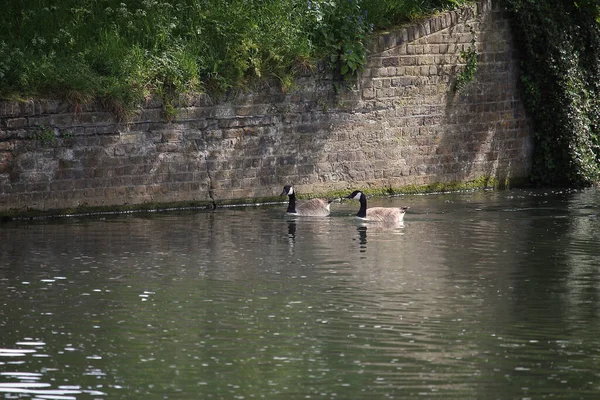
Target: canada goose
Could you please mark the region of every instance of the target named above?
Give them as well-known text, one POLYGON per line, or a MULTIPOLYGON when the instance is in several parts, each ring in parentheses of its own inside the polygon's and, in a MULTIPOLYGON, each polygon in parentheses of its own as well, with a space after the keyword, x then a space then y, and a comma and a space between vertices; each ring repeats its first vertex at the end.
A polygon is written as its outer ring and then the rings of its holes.
POLYGON ((306 200, 296 203, 295 191, 291 185, 285 185, 281 196, 287 195, 289 198, 289 203, 286 212, 291 215, 306 216, 328 216, 330 213, 330 201, 315 198, 315 199, 306 200))
POLYGON ((361 191, 357 190, 344 198, 358 200, 360 201, 360 208, 356 216, 356 217, 366 221, 393 223, 399 224, 402 223, 406 210, 410 207, 397 207, 393 208, 385 207, 379 207, 367 208, 367 198, 361 191))

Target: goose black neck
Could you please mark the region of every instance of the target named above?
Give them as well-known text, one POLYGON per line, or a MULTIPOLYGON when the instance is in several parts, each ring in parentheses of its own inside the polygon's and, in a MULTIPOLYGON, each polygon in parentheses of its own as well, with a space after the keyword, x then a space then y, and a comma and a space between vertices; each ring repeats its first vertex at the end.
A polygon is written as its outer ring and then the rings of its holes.
POLYGON ((356 216, 360 218, 366 218, 367 202, 366 197, 363 193, 359 199, 360 203, 360 208, 356 216))
POLYGON ((288 195, 289 199, 289 202, 288 207, 286 212, 291 213, 296 213, 295 206, 296 199, 295 194, 295 193, 291 193, 293 194, 288 195))

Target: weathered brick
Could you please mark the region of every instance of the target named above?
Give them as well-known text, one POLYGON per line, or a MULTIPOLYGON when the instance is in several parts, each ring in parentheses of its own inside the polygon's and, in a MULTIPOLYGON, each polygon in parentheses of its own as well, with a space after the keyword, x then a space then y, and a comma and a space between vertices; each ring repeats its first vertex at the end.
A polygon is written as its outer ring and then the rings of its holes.
POLYGON ((389 57, 382 59, 382 65, 383 67, 398 66, 399 64, 399 62, 398 57, 389 57))

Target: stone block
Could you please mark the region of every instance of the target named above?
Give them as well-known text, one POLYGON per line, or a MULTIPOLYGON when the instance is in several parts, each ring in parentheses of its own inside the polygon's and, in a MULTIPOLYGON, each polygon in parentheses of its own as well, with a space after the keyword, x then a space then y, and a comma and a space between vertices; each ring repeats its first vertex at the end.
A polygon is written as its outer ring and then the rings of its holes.
POLYGON ((384 67, 397 66, 399 65, 399 61, 398 57, 388 57, 382 59, 382 66, 384 67))
POLYGON ((4 174, 8 173, 12 171, 14 167, 14 155, 10 152, 4 151, 0 151, 0 174, 4 174))
POLYGON ((375 97, 375 89, 373 88, 366 88, 368 89, 364 89, 362 93, 362 98, 367 100, 374 99, 375 97))
POLYGON ((73 114, 71 119, 66 119, 64 125, 69 126, 82 124, 89 125, 117 125, 117 122, 113 114, 106 112, 87 112, 81 113, 73 114))

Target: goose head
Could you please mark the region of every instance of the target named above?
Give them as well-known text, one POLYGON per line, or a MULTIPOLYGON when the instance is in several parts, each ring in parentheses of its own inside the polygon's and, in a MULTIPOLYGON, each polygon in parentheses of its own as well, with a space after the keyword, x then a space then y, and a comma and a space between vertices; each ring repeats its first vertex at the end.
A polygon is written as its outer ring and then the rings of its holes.
POLYGON ((280 196, 284 196, 286 195, 290 196, 294 194, 294 190, 292 186, 290 185, 286 185, 283 187, 283 191, 280 196))
POLYGON ((349 199, 360 200, 364 195, 361 191, 357 190, 355 190, 349 195, 343 198, 349 199))

